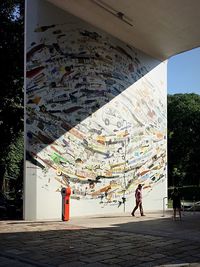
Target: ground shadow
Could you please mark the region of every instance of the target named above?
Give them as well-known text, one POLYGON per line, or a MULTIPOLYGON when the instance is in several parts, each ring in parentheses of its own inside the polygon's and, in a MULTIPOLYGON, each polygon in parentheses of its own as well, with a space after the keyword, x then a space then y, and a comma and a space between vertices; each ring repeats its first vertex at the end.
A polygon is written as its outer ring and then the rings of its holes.
POLYGON ((135 221, 127 223, 119 223, 110 227, 92 229, 88 229, 80 226, 72 225, 68 222, 46 222, 28 223, 21 225, 15 225, 15 229, 13 229, 13 223, 7 223, 6 228, 8 233, 1 233, 0 246, 0 255, 4 258, 38 266, 60 266, 66 264, 62 266, 96 266, 100 264, 115 266, 141 266, 158 266, 162 264, 193 263, 200 263, 199 250, 200 244, 198 220, 199 216, 193 216, 189 215, 185 221, 181 222, 174 222, 169 218, 140 221, 135 221), (9 226, 12 232, 9 233, 9 226), (195 236, 199 238, 193 239, 195 236), (182 233, 179 236, 178 232, 182 233))

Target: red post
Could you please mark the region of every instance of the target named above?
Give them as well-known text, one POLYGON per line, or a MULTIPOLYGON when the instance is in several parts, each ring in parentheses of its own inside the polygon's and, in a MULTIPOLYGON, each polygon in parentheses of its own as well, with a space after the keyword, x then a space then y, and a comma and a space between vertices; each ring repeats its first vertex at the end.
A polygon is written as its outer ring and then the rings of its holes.
POLYGON ((62 197, 62 220, 64 221, 68 221, 70 216, 69 217, 70 213, 70 202, 71 188, 69 187, 65 188, 64 187, 61 191, 62 197))

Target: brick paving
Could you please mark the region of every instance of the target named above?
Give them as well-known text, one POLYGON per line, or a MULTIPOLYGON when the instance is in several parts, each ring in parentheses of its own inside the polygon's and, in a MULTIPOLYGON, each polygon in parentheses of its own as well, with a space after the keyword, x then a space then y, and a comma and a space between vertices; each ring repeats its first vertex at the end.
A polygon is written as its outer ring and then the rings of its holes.
POLYGON ((147 214, 146 218, 138 217, 132 217, 128 214, 111 216, 102 216, 73 218, 68 222, 41 222, 9 221, 0 221, 0 267, 15 266, 30 267, 34 266, 43 267, 83 267, 121 266, 125 267, 132 266, 142 267, 161 266, 174 267, 179 266, 184 267, 189 266, 196 267, 200 267, 200 212, 195 214, 189 213, 183 217, 183 221, 174 221, 168 216, 163 218, 158 214, 147 214))

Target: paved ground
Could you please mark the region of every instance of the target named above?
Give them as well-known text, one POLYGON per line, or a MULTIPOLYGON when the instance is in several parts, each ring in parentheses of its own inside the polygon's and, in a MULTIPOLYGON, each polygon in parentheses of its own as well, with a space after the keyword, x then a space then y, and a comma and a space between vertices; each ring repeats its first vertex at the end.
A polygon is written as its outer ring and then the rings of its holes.
POLYGON ((200 213, 186 213, 182 221, 173 221, 169 214, 164 217, 159 214, 149 214, 145 217, 132 217, 128 214, 104 216, 86 217, 73 218, 68 222, 36 222, 14 221, 0 221, 0 267, 5 266, 26 267, 41 266, 78 267, 83 266, 87 267, 120 266, 136 266, 140 267, 145 266, 183 266, 181 267, 191 266, 195 267, 200 266, 200 213))

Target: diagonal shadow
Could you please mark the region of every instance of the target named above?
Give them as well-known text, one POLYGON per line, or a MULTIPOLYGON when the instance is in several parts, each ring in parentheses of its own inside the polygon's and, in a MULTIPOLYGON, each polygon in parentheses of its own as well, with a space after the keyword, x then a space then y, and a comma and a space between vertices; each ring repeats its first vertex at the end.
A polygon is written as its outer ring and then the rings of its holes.
MULTIPOLYGON (((120 114, 124 106, 125 113, 131 114, 131 123, 138 126, 143 125, 142 119, 134 112, 134 102, 131 102, 129 94, 122 94, 122 93, 145 75, 159 63, 154 60, 152 66, 148 66, 142 61, 146 61, 149 57, 144 55, 142 60, 139 51, 112 38, 99 31, 90 31, 86 30, 89 26, 81 30, 77 28, 75 36, 72 29, 70 33, 58 25, 54 25, 51 35, 56 35, 56 42, 37 43, 33 42, 27 54, 27 81, 26 85, 27 97, 27 135, 29 143, 28 146, 37 146, 37 152, 52 144, 62 136, 73 128, 77 129, 72 134, 80 140, 84 140, 87 147, 86 135, 96 134, 100 135, 111 134, 115 134, 119 131, 126 128, 128 123, 124 114, 120 114), (115 97, 121 95, 122 106, 116 101, 101 112, 100 117, 89 121, 89 123, 83 123, 88 118, 94 117, 95 112, 111 102, 115 97), (71 43, 76 44, 77 42, 77 47, 69 48, 71 43)), ((140 105, 147 108, 147 116, 151 109, 144 98, 144 103, 138 103, 142 100, 139 98, 135 105, 140 105)), ((44 26, 47 32, 51 26, 44 26)), ((67 143, 63 141, 62 145, 66 147, 67 143)), ((28 159, 31 160, 30 153, 28 153, 28 159)), ((138 98, 137 91, 134 95, 138 98)))
MULTIPOLYGON (((134 178, 145 182, 149 176, 147 188, 150 188, 149 183, 155 183, 165 178, 166 164, 165 132, 166 126, 166 105, 164 87, 154 83, 153 79, 147 77, 149 73, 159 65, 160 61, 153 59, 134 48, 93 27, 64 11, 44 2, 52 11, 55 16, 51 19, 51 23, 33 25, 31 18, 32 14, 28 12, 27 31, 26 81, 26 112, 27 152, 26 159, 36 168, 28 167, 44 178, 43 189, 49 190, 50 177, 54 177, 59 184, 57 191, 73 182, 74 186, 73 194, 78 199, 88 194, 88 190, 94 191, 94 187, 108 179, 122 179, 120 187, 121 192, 125 186, 129 188, 134 178), (81 191, 79 187, 83 184, 88 185, 81 191), (146 166, 147 172, 140 170, 142 166, 146 166), (159 153, 156 152, 155 146, 159 146, 159 153), (151 154, 148 160, 146 157, 151 154)), ((104 188, 105 198, 109 197, 107 191, 111 192, 108 182, 104 188)))

